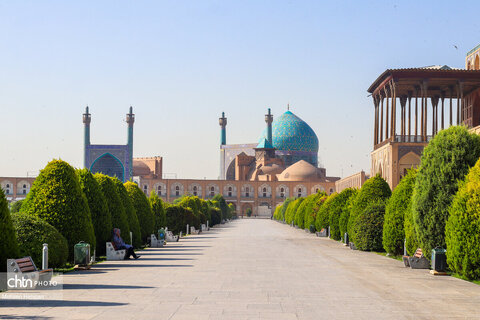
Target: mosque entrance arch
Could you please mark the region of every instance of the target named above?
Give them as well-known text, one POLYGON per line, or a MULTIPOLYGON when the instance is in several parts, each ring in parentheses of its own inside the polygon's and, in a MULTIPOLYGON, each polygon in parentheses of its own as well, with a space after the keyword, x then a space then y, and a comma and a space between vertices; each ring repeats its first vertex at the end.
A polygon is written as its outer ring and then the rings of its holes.
POLYGON ((120 160, 111 154, 110 153, 106 153, 101 156, 95 160, 91 166, 90 171, 93 173, 102 173, 109 176, 113 177, 117 177, 120 181, 124 182, 124 167, 120 160))

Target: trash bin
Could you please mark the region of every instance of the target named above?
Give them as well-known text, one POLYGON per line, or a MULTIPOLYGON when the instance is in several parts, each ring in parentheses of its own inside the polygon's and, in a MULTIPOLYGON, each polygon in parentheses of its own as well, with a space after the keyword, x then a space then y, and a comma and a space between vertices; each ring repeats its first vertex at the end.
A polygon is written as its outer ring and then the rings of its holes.
POLYGON ((165 230, 162 228, 158 230, 158 240, 165 240, 165 230))
POLYGON ((90 262, 90 244, 82 241, 74 245, 74 263, 77 265, 81 266, 85 266, 89 264, 90 262))
POLYGON ((432 250, 432 257, 431 261, 432 263, 431 265, 433 270, 442 272, 446 270, 447 266, 446 259, 446 249, 444 249, 440 247, 437 247, 432 250))

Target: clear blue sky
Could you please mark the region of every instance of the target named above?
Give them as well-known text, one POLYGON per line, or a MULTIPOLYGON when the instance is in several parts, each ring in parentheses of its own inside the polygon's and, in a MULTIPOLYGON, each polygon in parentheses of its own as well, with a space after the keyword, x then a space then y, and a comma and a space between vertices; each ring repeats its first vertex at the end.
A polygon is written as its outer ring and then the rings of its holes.
POLYGON ((441 64, 464 68, 465 53, 480 43, 479 2, 475 1, 347 1, 198 1, 0 1, 0 104, 2 113, 0 176, 23 176, 43 168, 50 159, 59 157, 78 167, 82 166, 83 130, 81 116, 87 103, 92 113, 91 143, 125 144, 127 131, 124 118, 131 104, 136 114, 134 141, 134 156, 164 156, 164 172, 176 173, 179 178, 217 178, 219 158, 219 116, 224 110, 228 118, 227 143, 256 142, 265 125, 264 116, 267 107, 271 107, 275 117, 285 111, 288 101, 293 112, 308 122, 318 135, 320 144, 319 156, 329 175, 345 176, 363 169, 369 173, 372 142, 373 104, 365 89, 387 68, 412 67, 441 64))

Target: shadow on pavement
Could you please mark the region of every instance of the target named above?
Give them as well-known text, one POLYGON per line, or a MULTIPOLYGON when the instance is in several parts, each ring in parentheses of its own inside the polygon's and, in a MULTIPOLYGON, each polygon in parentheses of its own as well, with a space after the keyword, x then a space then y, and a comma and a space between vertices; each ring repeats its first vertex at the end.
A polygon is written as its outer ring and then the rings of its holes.
POLYGON ((156 287, 147 286, 125 285, 120 285, 98 284, 63 284, 63 289, 79 289, 83 290, 98 289, 149 289, 154 288, 156 287))
MULTIPOLYGON (((151 264, 143 264, 137 263, 139 264, 121 264, 122 267, 140 267, 138 268, 145 267, 157 268, 174 267, 193 267, 193 265, 169 265, 151 264)), ((106 265, 109 266, 121 266, 117 264, 118 265, 106 265)))
POLYGON ((0 300, 0 307, 89 307, 94 306, 92 307, 120 306, 127 305, 127 303, 110 302, 92 301, 84 301, 62 300, 0 300))
POLYGON ((0 314, 0 319, 23 319, 30 320, 28 319, 43 320, 52 319, 52 317, 38 316, 27 316, 21 315, 23 316, 8 315, 4 315, 0 314))

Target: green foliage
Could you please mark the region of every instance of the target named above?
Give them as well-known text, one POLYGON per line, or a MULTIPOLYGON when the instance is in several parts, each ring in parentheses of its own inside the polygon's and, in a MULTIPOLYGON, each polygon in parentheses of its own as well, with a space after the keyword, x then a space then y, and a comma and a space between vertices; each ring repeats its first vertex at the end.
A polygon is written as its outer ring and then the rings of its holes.
POLYGON ((285 214, 286 219, 286 223, 290 224, 294 221, 296 213, 297 210, 301 203, 303 202, 304 198, 299 198, 289 203, 287 210, 285 214))
MULTIPOLYGON (((201 212, 202 208, 201 201, 204 201, 199 198, 200 197, 194 196, 183 196, 180 201, 176 201, 175 204, 182 207, 191 209, 193 214, 198 218, 198 223, 190 226, 194 226, 197 229, 199 229, 201 223, 206 223, 206 216, 205 214, 201 212)), ((226 210, 230 210, 227 205, 226 210)))
POLYGON ((416 233, 421 247, 426 257, 430 259, 431 249, 438 246, 445 247, 445 227, 451 202, 458 189, 458 182, 464 180, 469 168, 474 165, 480 156, 480 136, 468 132, 464 126, 456 126, 439 132, 429 143, 424 150, 421 161, 421 165, 418 171, 413 194, 412 203, 413 215, 416 233))
POLYGON ((357 224, 356 219, 369 205, 375 203, 379 201, 386 201, 391 195, 391 191, 389 186, 385 180, 379 175, 376 176, 367 180, 362 187, 356 197, 351 210, 348 225, 348 233, 351 241, 356 244, 356 234, 354 226, 357 224))
POLYGON ((274 213, 273 218, 278 221, 283 221, 283 219, 281 219, 281 216, 282 204, 278 204, 275 209, 274 213))
POLYGON ((7 259, 13 259, 17 258, 19 254, 17 242, 7 202, 3 189, 0 188, 0 272, 6 272, 7 259))
MULTIPOLYGON (((111 214, 108 210, 106 199, 97 181, 93 176, 91 172, 86 169, 75 170, 78 178, 82 192, 85 194, 90 211, 96 239, 96 254, 99 255, 105 255, 105 243, 110 240, 110 236, 112 228, 111 214)), ((95 247, 91 247, 93 251, 95 247)))
MULTIPOLYGON (((94 177, 97 181, 105 197, 107 203, 107 207, 111 217, 112 224, 112 228, 119 228, 123 237, 126 242, 129 242, 129 233, 130 228, 128 224, 128 219, 125 210, 124 206, 121 200, 114 182, 116 178, 112 178, 106 175, 99 173, 95 173, 94 177)), ((111 239, 112 231, 111 229, 107 236, 111 239)))
POLYGON ((312 198, 307 197, 303 199, 303 200, 299 205, 295 213, 294 220, 294 224, 299 227, 299 228, 304 229, 305 214, 307 210, 306 209, 309 203, 309 200, 312 198))
POLYGON ((333 199, 329 206, 328 222, 330 227, 330 237, 335 240, 340 240, 342 237, 345 231, 341 232, 340 223, 340 219, 349 199, 356 193, 355 189, 347 188, 342 191, 336 196, 333 199))
POLYGON ((285 218, 286 211, 287 209, 289 204, 293 201, 294 201, 294 198, 293 198, 289 197, 291 198, 286 198, 284 202, 282 204, 281 210, 279 216, 280 216, 280 220, 283 220, 284 222, 285 218))
MULTIPOLYGON (((306 197, 306 202, 308 199, 308 203, 305 207, 304 220, 304 228, 308 228, 311 229, 311 227, 315 229, 316 218, 318 214, 320 208, 323 204, 326 198, 327 198, 327 194, 324 192, 319 192, 306 197)), ((315 232, 315 230, 312 231, 315 232)))
POLYGON ((407 254, 411 256, 415 253, 416 249, 419 248, 419 244, 415 229, 414 223, 413 220, 412 203, 412 199, 410 199, 410 200, 407 207, 405 211, 404 222, 404 227, 406 243, 407 254))
POLYGON ((355 244, 358 249, 365 251, 382 251, 383 249, 382 242, 383 226, 385 210, 385 203, 380 200, 379 202, 368 205, 364 211, 357 216, 356 223, 354 226, 354 231, 356 235, 355 244))
POLYGON ((22 212, 39 217, 54 227, 67 239, 69 251, 69 260, 73 260, 73 246, 81 241, 89 243, 93 249, 96 244, 96 240, 89 207, 85 196, 81 189, 80 184, 74 170, 67 162, 60 160, 52 160, 40 173, 34 182, 30 192, 22 206, 22 212))
POLYGON ((148 200, 146 196, 138 186, 135 182, 126 182, 124 185, 131 200, 134 208, 137 215, 140 227, 142 240, 145 244, 147 241, 147 237, 151 235, 154 231, 155 224, 155 220, 148 200))
POLYGON ((235 218, 237 217, 236 213, 236 209, 234 204, 233 203, 229 203, 228 205, 229 215, 230 218, 235 218))
POLYGON ((164 204, 161 198, 153 191, 152 191, 149 198, 149 202, 154 216, 155 224, 155 230, 157 230, 166 226, 166 214, 164 204))
POLYGON ((350 236, 350 230, 348 230, 348 224, 350 216, 350 213, 359 191, 358 189, 352 189, 351 194, 342 209, 339 221, 339 228, 342 239, 347 231, 350 236))
POLYGON ((458 191, 454 197, 452 204, 449 211, 449 216, 446 225, 447 262, 451 270, 466 278, 471 280, 480 279, 480 160, 471 168, 465 180, 460 186, 458 191))
POLYGON ((322 198, 321 202, 323 202, 319 207, 318 212, 316 216, 315 225, 316 230, 321 231, 323 228, 328 229, 329 223, 329 214, 331 206, 331 205, 337 196, 337 192, 332 194, 323 198, 322 198))
POLYGON ((20 200, 18 200, 14 202, 11 206, 10 211, 11 214, 18 212, 20 212, 22 204, 24 201, 24 199, 20 200))
POLYGON ((67 240, 51 225, 37 217, 24 213, 16 213, 12 215, 13 225, 16 233, 19 246, 20 257, 31 256, 37 268, 41 267, 42 259, 43 243, 48 243, 48 263, 49 267, 59 267, 64 266, 67 261, 69 250, 67 240))
POLYGON ((229 219, 231 219, 231 217, 229 214, 228 206, 225 200, 221 194, 218 194, 214 196, 212 200, 213 202, 217 202, 217 206, 221 211, 222 216, 222 220, 229 219))
POLYGON ((411 169, 406 176, 402 179, 393 192, 391 197, 387 202, 385 213, 385 217, 383 233, 383 246, 386 252, 396 255, 399 255, 403 253, 403 249, 405 236, 405 228, 404 230, 406 210, 410 207, 411 199, 415 182, 416 170, 411 169))
MULTIPOLYGON (((186 231, 186 225, 188 224, 191 226, 197 224, 199 219, 198 217, 194 215, 191 209, 176 205, 173 205, 166 208, 166 214, 167 226, 169 230, 176 234, 186 231)), ((220 210, 215 207, 215 211, 220 215, 220 210)))
MULTIPOLYGON (((211 217, 210 226, 213 226, 221 223, 221 211, 219 208, 212 206, 210 206, 209 209, 209 213, 211 217)), ((250 215, 248 216, 251 216, 251 209, 249 208, 247 210, 247 215, 250 213, 250 215), (249 211, 248 210, 250 209, 250 212, 249 211)))
MULTIPOLYGON (((126 215, 129 227, 132 234, 133 246, 136 248, 140 248, 142 244, 141 231, 139 221, 137 216, 136 211, 123 183, 117 178, 112 178, 115 185, 117 193, 122 204, 125 210, 126 215)), ((130 235, 124 233, 124 241, 128 239, 128 242, 130 242, 130 235)))

